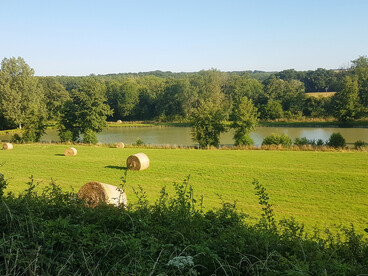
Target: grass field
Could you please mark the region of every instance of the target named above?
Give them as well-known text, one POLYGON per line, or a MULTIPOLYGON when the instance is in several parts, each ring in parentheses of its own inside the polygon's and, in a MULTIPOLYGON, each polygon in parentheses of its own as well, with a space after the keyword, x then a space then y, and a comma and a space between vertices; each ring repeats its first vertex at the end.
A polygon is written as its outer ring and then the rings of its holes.
POLYGON ((173 191, 172 182, 182 182, 189 174, 196 196, 204 195, 204 205, 207 209, 219 207, 221 203, 219 196, 225 201, 237 201, 237 207, 252 217, 258 217, 261 211, 254 193, 252 181, 255 177, 267 189, 276 214, 279 219, 292 216, 306 224, 309 230, 315 225, 321 228, 335 224, 354 225, 359 232, 368 227, 368 154, 364 152, 323 152, 301 151, 223 150, 171 149, 155 149, 129 148, 121 149, 98 146, 89 146, 75 145, 79 153, 73 157, 66 157, 62 154, 68 145, 43 144, 15 145, 13 150, 0 150, 0 172, 4 174, 9 183, 7 190, 17 193, 22 192, 26 187, 26 183, 32 174, 41 187, 47 186, 51 179, 66 190, 78 190, 85 182, 98 181, 119 186, 127 157, 133 153, 145 152, 150 158, 150 168, 144 171, 128 171, 126 190, 129 201, 136 200, 133 190, 141 186, 151 201, 157 199, 162 186, 166 185, 169 191, 173 191))

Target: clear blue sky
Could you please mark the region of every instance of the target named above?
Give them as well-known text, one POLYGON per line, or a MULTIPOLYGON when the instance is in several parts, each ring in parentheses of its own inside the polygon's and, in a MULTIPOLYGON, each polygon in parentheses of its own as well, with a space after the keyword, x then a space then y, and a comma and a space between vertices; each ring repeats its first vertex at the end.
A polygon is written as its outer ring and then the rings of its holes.
POLYGON ((368 0, 242 0, 237 1, 195 0, 176 1, 146 0, 115 1, 109 0, 92 1, 82 0, 0 0, 0 60, 5 57, 20 56, 36 71, 36 75, 80 75, 128 72, 140 72, 156 70, 179 72, 189 72, 213 68, 223 71, 250 70, 279 71, 286 69, 307 70, 314 70, 320 67, 328 69, 347 67, 350 61, 368 53, 368 0))

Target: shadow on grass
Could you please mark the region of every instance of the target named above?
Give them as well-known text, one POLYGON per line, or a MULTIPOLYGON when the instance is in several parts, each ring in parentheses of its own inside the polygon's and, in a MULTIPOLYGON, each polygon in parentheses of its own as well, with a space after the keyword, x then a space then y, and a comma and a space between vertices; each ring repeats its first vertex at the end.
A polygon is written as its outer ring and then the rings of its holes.
POLYGON ((55 156, 66 156, 63 154, 55 154, 55 156))
POLYGON ((128 168, 126 167, 120 166, 116 166, 108 165, 110 166, 105 166, 105 168, 116 169, 122 170, 126 170, 128 168))

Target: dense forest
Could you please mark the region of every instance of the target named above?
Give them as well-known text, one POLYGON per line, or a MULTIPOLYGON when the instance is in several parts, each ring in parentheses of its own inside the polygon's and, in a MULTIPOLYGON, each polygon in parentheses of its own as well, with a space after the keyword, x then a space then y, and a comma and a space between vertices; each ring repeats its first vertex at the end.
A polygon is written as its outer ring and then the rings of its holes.
POLYGON ((210 114, 223 120, 231 120, 241 105, 256 114, 257 119, 265 120, 286 119, 319 118, 333 117, 342 122, 354 120, 367 116, 368 104, 368 57, 362 56, 352 61, 351 67, 343 70, 330 70, 319 68, 313 71, 297 71, 292 69, 279 72, 245 71, 239 72, 223 72, 213 69, 190 73, 177 73, 157 71, 142 73, 110 74, 106 75, 92 75, 80 77, 67 76, 41 77, 34 76, 34 70, 21 58, 4 58, 1 63, 0 78, 0 129, 24 128, 27 140, 36 140, 41 134, 46 121, 57 121, 61 135, 67 140, 75 139, 81 134, 101 131, 104 121, 129 120, 185 121, 193 121, 193 116, 210 114), (332 96, 313 96, 312 92, 337 92, 332 96))

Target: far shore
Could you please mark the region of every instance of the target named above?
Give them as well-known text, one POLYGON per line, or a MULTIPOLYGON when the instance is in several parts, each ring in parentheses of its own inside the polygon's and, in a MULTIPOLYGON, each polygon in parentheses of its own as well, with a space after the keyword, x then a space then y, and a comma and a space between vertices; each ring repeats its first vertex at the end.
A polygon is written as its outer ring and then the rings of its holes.
MULTIPOLYGON (((291 120, 284 119, 264 121, 260 121, 257 126, 264 127, 300 127, 323 128, 335 127, 340 128, 368 128, 368 117, 363 119, 349 122, 340 122, 333 119, 313 119, 291 120)), ((190 122, 166 122, 144 121, 107 121, 107 127, 189 127, 191 126, 190 122)), ((0 130, 0 135, 5 135, 19 133, 23 131, 19 129, 10 129, 6 130, 0 130)), ((49 122, 47 125, 47 129, 56 129, 56 122, 49 122)))

